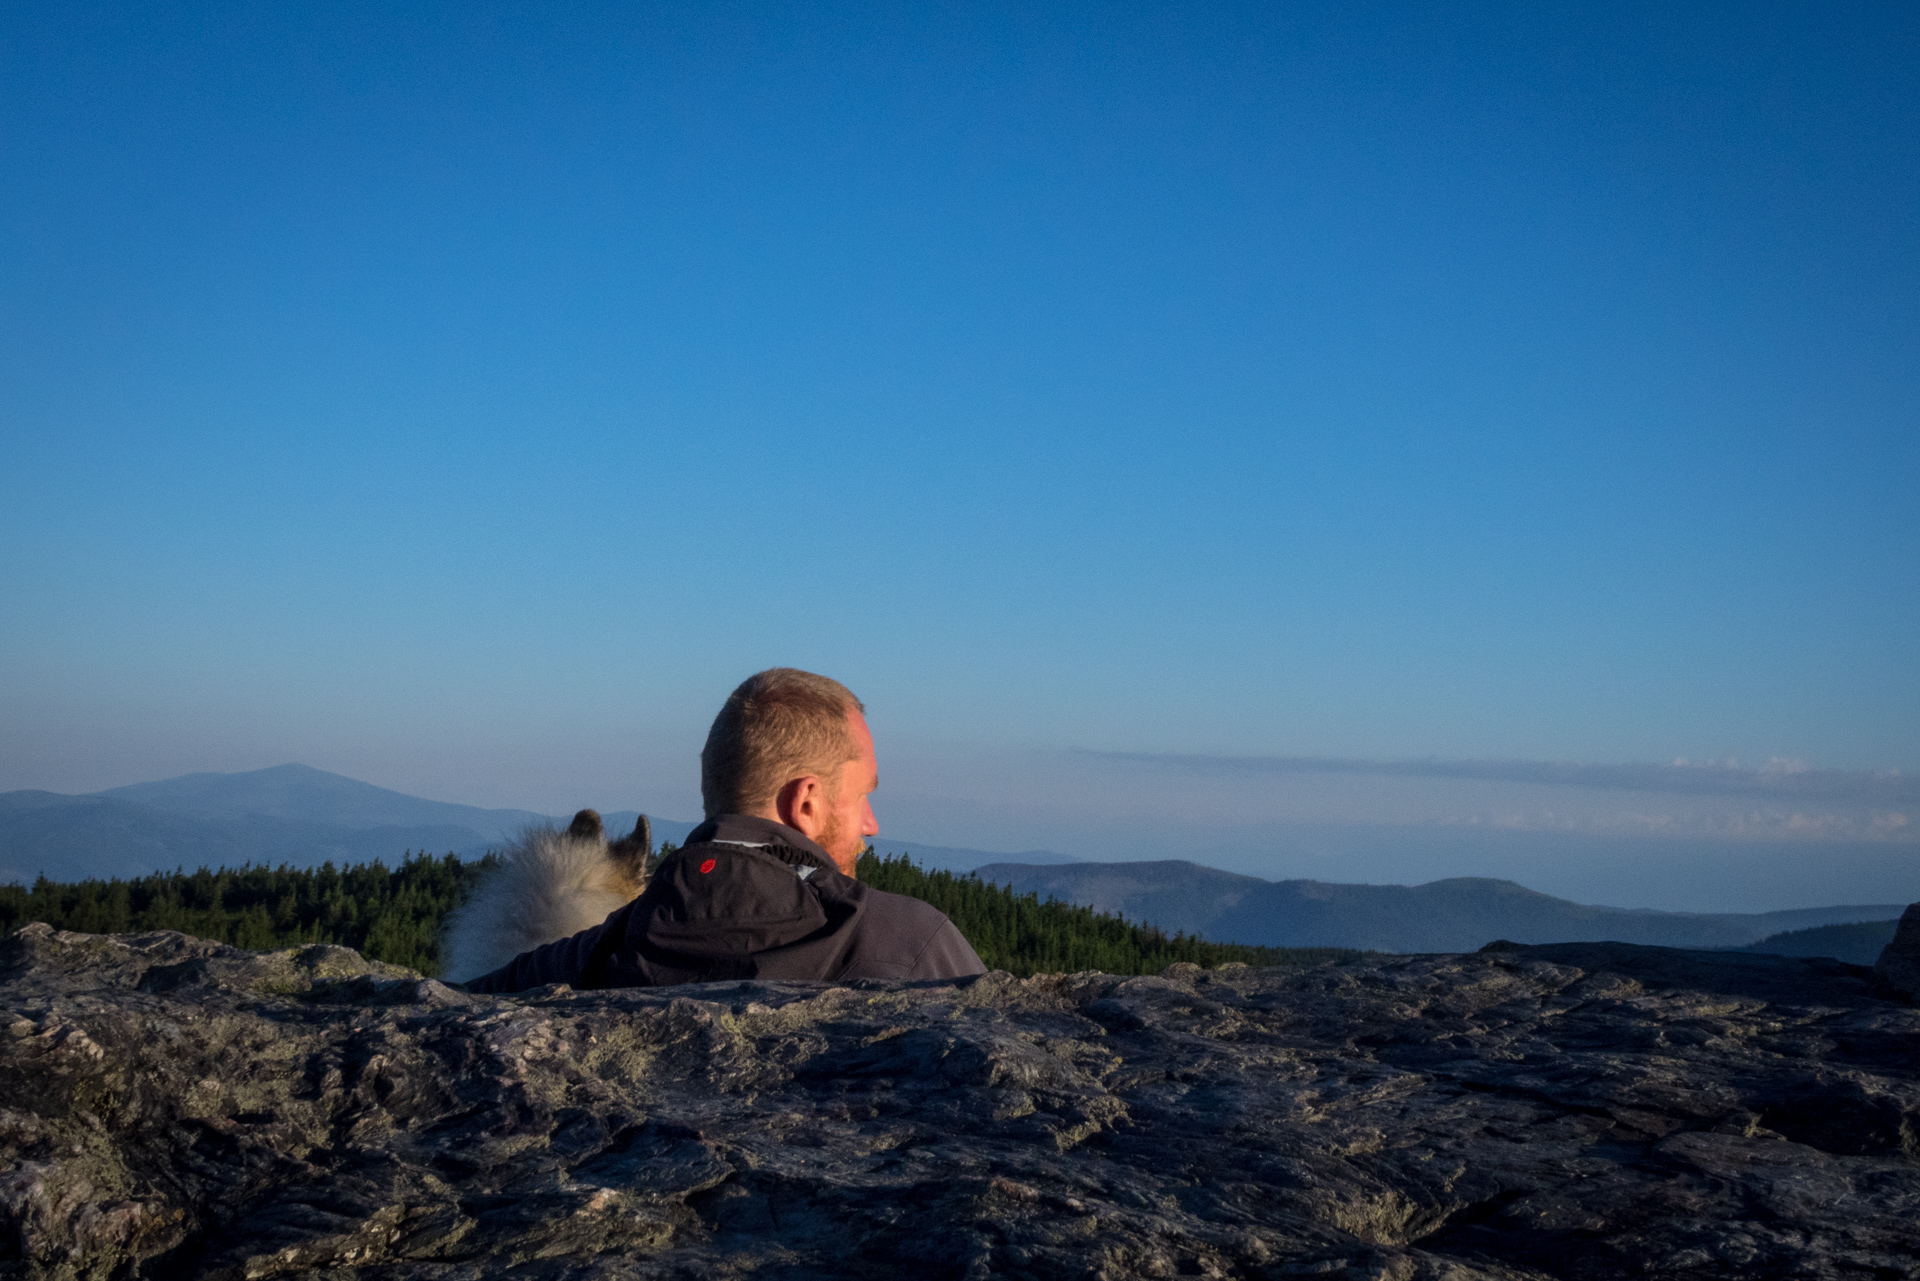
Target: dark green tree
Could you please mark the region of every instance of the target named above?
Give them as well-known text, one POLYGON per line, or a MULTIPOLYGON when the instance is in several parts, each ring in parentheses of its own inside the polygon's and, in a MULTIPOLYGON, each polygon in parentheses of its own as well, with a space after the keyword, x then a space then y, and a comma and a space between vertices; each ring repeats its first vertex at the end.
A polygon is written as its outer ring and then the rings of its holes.
POLYGON ((262 950, 325 942, 356 948, 368 957, 437 973, 441 925, 446 914, 466 900, 479 878, 498 864, 492 855, 476 860, 408 853, 394 869, 377 862, 338 868, 330 862, 314 869, 253 867, 162 873, 131 880, 56 882, 40 877, 32 886, 0 885, 0 931, 36 921, 79 932, 116 933, 175 930, 240 947, 262 950))

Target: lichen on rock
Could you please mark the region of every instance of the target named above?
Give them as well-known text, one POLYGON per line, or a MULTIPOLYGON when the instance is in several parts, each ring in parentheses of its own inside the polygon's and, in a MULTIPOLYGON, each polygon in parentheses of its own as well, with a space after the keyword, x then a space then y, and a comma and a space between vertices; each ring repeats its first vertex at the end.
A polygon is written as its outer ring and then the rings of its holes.
POLYGON ((1870 971, 1833 961, 1597 944, 1513 948, 1474 955, 1377 956, 1301 970, 1175 967, 1158 976, 1064 975, 830 985, 738 981, 665 989, 479 997, 334 947, 252 954, 180 935, 86 936, 30 925, 0 944, 5 1030, 0 1045, 0 1276, 78 1278, 887 1277, 1375 1277, 1379 1278, 1920 1277, 1920 1010, 1889 998, 1870 971))

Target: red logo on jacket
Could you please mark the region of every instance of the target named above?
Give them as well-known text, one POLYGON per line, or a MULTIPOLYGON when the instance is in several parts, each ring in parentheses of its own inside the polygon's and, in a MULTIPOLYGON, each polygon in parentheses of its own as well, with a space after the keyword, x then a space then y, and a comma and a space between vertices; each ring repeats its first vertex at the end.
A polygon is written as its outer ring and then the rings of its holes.
POLYGON ((711 873, 717 865, 717 861, 713 858, 708 858, 700 865, 699 870, 702 875, 711 873))

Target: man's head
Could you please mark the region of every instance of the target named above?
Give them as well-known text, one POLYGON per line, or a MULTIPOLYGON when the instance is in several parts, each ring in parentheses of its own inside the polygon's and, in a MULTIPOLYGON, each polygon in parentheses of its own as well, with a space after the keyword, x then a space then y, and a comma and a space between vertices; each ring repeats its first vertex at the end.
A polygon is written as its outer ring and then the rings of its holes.
POLYGON ((701 759, 703 800, 708 818, 728 812, 770 818, 799 830, 831 855, 841 870, 849 875, 867 839, 879 830, 867 798, 877 785, 877 764, 863 706, 844 685, 828 678, 790 668, 774 668, 754 675, 734 690, 712 725, 701 759))

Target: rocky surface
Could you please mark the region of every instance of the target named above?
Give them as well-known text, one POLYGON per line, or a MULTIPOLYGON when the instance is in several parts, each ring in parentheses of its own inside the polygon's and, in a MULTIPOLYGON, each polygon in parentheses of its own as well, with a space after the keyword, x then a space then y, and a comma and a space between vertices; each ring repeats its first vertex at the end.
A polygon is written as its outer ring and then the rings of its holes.
POLYGON ((1869 970, 1829 961, 1577 944, 1363 960, 1296 971, 1174 967, 1160 977, 1060 976, 838 986, 734 982, 675 989, 479 998, 333 947, 254 955, 174 934, 87 937, 30 925, 1 944, 0 1275, 46 1277, 613 1278, 1319 1277, 1323 1278, 1920 1277, 1920 1010, 1888 998, 1869 970))

